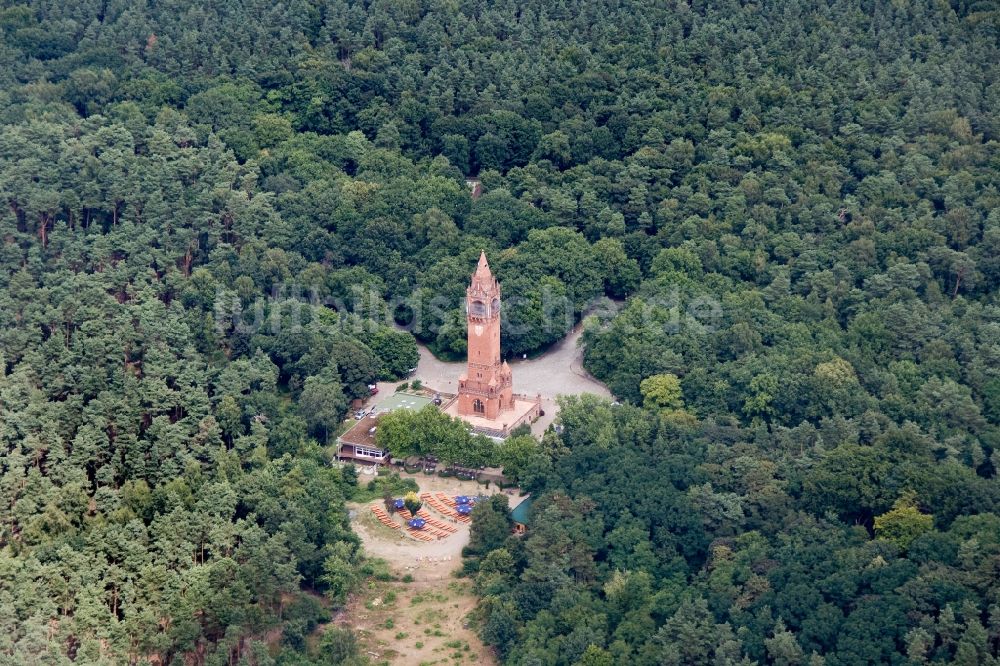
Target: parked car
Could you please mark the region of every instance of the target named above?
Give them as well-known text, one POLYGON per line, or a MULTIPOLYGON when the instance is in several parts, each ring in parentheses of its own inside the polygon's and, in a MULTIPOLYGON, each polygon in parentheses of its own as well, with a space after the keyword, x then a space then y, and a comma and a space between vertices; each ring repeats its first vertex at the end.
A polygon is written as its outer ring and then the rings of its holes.
POLYGON ((376 384, 370 384, 368 385, 369 395, 376 395, 379 391, 379 390, 376 384))
POLYGON ((359 410, 357 410, 354 414, 354 418, 357 420, 362 420, 367 415, 368 411, 369 410, 363 409, 359 410))

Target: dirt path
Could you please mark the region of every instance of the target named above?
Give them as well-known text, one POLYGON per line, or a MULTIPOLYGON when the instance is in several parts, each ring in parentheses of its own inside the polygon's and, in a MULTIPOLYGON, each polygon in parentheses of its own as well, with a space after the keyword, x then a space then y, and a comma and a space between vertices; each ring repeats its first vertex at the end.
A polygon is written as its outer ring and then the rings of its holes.
MULTIPOLYGON (((468 579, 457 578, 454 573, 461 568, 461 550, 469 541, 468 525, 456 524, 458 531, 449 538, 427 543, 419 542, 376 522, 367 503, 348 507, 355 512, 351 527, 361 539, 367 555, 385 560, 399 580, 387 582, 374 582, 352 598, 338 623, 351 628, 357 635, 365 652, 375 664, 410 666, 437 664, 496 664, 492 652, 483 645, 467 621, 477 602, 468 579)), ((416 479, 422 492, 474 495, 497 493, 495 488, 488 489, 474 482, 423 475, 404 475, 416 479)), ((509 499, 512 507, 523 499, 515 495, 509 499)))
POLYGON ((352 599, 341 622, 355 631, 364 651, 374 664, 409 666, 437 664, 479 664, 490 666, 496 663, 491 651, 485 647, 467 623, 467 619, 474 610, 477 601, 472 591, 470 580, 454 578, 445 568, 438 572, 423 570, 409 582, 374 583, 352 599))
MULTIPOLYGON (((468 527, 464 526, 450 538, 428 543, 418 542, 377 522, 367 505, 352 506, 356 515, 351 526, 362 540, 367 555, 384 559, 399 580, 390 582, 375 582, 354 597, 338 622, 353 629, 373 663, 406 666, 438 664, 496 664, 495 658, 466 622, 477 601, 471 589, 471 581, 454 577, 461 566, 461 551, 469 539, 468 527)), ((584 370, 579 342, 583 327, 578 325, 562 340, 537 358, 511 360, 515 392, 542 396, 544 415, 532 425, 532 432, 540 436, 555 418, 558 408, 555 399, 558 395, 587 393, 610 397, 608 389, 584 370)), ((419 345, 420 360, 412 379, 419 379, 425 386, 449 393, 457 393, 458 379, 466 364, 438 360, 424 345, 419 345)), ((444 492, 450 494, 474 494, 491 492, 475 483, 414 474, 422 492, 444 492)), ((371 404, 393 393, 397 382, 379 384, 380 392, 371 404)), ((511 498, 511 508, 521 499, 511 498)))

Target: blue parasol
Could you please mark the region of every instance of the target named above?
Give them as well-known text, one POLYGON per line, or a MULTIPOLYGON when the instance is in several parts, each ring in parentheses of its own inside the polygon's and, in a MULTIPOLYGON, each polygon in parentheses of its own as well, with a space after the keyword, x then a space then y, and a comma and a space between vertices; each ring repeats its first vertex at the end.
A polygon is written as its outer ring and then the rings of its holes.
POLYGON ((471 498, 467 496, 456 496, 454 499, 457 504, 469 504, 471 500, 471 498))
POLYGON ((405 507, 405 503, 403 499, 394 499, 393 504, 394 508, 398 510, 398 509, 402 509, 405 507))
POLYGON ((413 518, 406 523, 410 528, 417 529, 424 529, 426 522, 423 518, 413 518))
POLYGON ((462 504, 456 507, 457 513, 461 515, 467 515, 471 513, 472 507, 468 504, 462 504))

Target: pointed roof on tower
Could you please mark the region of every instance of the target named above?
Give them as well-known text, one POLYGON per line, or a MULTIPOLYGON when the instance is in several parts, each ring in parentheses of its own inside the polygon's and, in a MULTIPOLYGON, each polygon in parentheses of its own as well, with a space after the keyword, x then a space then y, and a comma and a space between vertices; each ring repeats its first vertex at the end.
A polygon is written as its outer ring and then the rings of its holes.
POLYGON ((483 292, 496 288, 496 280, 491 271, 484 251, 481 252, 477 267, 472 277, 471 288, 475 291, 483 292))
POLYGON ((481 250, 481 254, 478 263, 474 276, 477 278, 488 280, 492 277, 492 274, 484 250, 481 250))

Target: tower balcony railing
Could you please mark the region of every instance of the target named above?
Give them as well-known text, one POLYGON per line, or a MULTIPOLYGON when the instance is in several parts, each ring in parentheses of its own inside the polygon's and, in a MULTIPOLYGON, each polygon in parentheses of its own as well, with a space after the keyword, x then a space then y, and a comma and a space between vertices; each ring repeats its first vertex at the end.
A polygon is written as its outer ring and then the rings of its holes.
POLYGON ((506 384, 492 389, 482 389, 470 388, 467 384, 460 382, 460 392, 463 394, 481 397, 493 398, 503 393, 505 389, 510 386, 506 384))

